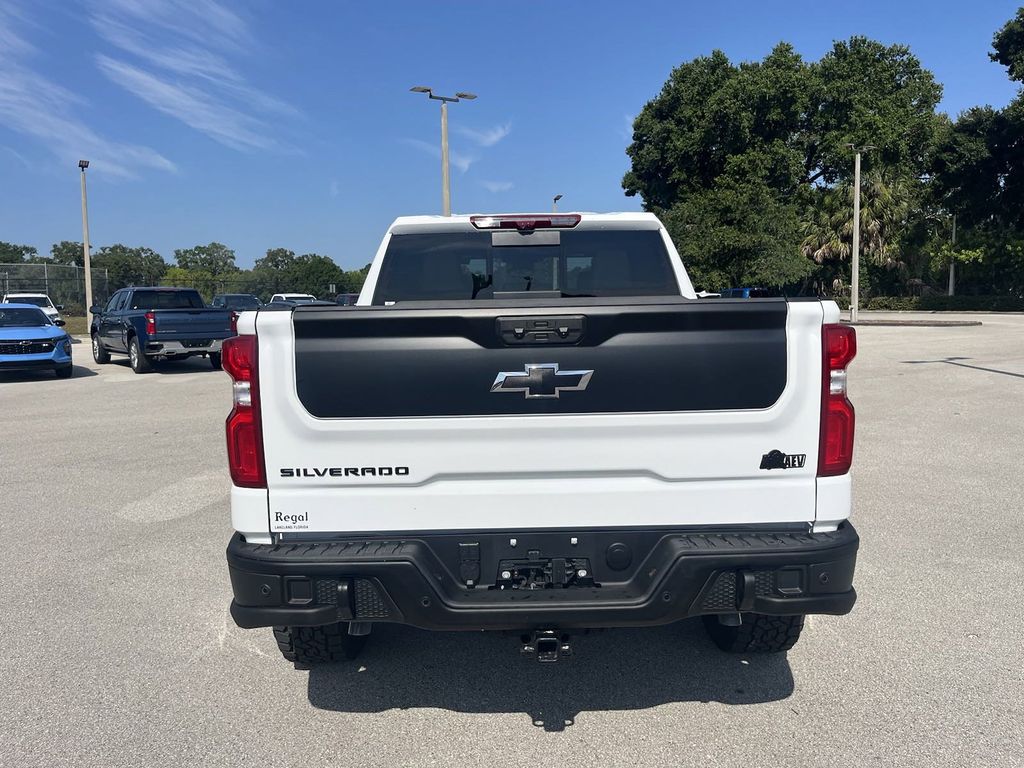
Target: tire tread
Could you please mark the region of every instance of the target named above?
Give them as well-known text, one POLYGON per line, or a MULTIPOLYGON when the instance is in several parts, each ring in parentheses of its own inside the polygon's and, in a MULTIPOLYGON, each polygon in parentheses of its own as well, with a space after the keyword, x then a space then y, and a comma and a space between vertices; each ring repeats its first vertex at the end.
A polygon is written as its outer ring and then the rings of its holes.
POLYGON ((306 666, 355 659, 367 641, 367 635, 354 636, 348 634, 348 625, 344 621, 335 624, 308 627, 290 626, 277 626, 273 628, 273 633, 279 649, 286 660, 301 666, 306 666))
POLYGON ((704 616, 705 626, 711 638, 720 649, 732 653, 776 653, 791 650, 799 639, 804 623, 804 615, 786 616, 779 616, 745 613, 739 626, 734 627, 722 625, 716 616, 704 616))

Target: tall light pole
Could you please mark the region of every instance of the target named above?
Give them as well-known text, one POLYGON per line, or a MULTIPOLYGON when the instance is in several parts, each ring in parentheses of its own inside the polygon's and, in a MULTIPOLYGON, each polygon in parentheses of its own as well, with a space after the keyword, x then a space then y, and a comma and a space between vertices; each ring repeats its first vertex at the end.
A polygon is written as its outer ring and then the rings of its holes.
POLYGON ((951 246, 953 252, 950 257, 948 284, 948 296, 954 296, 955 290, 955 260, 954 256, 956 243, 956 215, 952 214, 952 221, 951 246))
POLYGON ((92 291, 90 245, 88 222, 86 178, 85 172, 89 165, 89 160, 80 160, 78 164, 81 171, 81 198, 83 233, 83 257, 85 280, 85 312, 87 329, 90 324, 90 310, 92 306, 92 291))
POLYGON ((553 197, 552 208, 552 212, 557 212, 557 206, 558 202, 563 196, 562 194, 558 194, 553 197))
MULTIPOLYGON (((955 292, 955 254, 956 236, 957 232, 956 227, 956 214, 949 214, 948 219, 942 214, 926 214, 924 218, 934 220, 941 225, 948 220, 951 225, 951 250, 954 252, 950 254, 947 291, 949 296, 953 296, 955 292)), ((941 228, 937 231, 941 236, 941 228)))
POLYGON ((851 142, 845 145, 855 152, 854 208, 852 255, 851 296, 850 308, 851 316, 851 322, 857 322, 859 305, 859 272, 860 250, 860 191, 861 153, 877 148, 871 144, 858 147, 851 142))
POLYGON ((431 88, 423 86, 415 86, 409 90, 418 93, 426 93, 429 99, 441 101, 441 151, 443 216, 451 216, 448 134, 447 104, 450 102, 454 103, 463 100, 472 100, 478 98, 475 94, 464 92, 458 92, 452 97, 436 95, 431 88))

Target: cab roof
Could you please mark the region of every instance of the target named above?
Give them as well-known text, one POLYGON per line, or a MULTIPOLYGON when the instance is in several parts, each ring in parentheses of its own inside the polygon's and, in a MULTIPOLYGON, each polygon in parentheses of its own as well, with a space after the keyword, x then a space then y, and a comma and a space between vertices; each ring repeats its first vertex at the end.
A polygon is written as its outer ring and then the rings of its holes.
POLYGON ((472 224, 472 217, 508 217, 547 219, 551 217, 562 217, 579 216, 579 223, 572 227, 560 228, 564 231, 578 230, 623 229, 659 229, 661 225, 660 220, 651 212, 615 212, 603 213, 572 211, 559 212, 487 213, 458 214, 450 216, 429 215, 397 217, 388 231, 406 234, 420 232, 463 232, 482 231, 472 224))

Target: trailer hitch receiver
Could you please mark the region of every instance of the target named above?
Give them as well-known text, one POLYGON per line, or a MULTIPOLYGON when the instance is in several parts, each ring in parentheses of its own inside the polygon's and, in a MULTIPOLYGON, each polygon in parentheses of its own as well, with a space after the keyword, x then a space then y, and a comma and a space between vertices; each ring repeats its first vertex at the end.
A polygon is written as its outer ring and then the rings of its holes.
POLYGON ((554 630, 536 630, 530 634, 522 636, 521 655, 528 657, 533 657, 543 663, 552 663, 572 656, 572 645, 568 634, 561 634, 554 630))

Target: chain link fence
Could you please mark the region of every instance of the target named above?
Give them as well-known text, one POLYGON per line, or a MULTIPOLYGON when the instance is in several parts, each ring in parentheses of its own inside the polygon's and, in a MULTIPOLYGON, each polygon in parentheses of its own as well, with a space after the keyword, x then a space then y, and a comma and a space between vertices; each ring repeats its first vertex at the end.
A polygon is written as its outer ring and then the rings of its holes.
MULTIPOLYGON (((65 314, 85 316, 85 269, 76 265, 65 265, 45 263, 24 264, 14 263, 0 263, 0 294, 23 293, 46 293, 53 303, 63 305, 65 314)), ((96 304, 105 302, 112 292, 108 270, 100 268, 91 268, 93 300, 96 304)))
MULTIPOLYGON (((362 285, 348 284, 343 280, 322 283, 317 280, 292 280, 284 276, 246 273, 239 277, 219 276, 179 279, 169 276, 145 278, 129 284, 144 285, 162 285, 197 289, 208 303, 215 294, 226 293, 253 294, 266 301, 274 294, 284 292, 312 293, 318 297, 333 300, 338 295, 358 292, 362 285)), ((11 293, 46 293, 55 305, 62 305, 64 314, 71 316, 85 316, 85 302, 84 267, 47 263, 0 263, 0 296, 11 293)), ((91 268, 93 303, 103 305, 112 293, 127 285, 111 276, 106 268, 91 268)))

